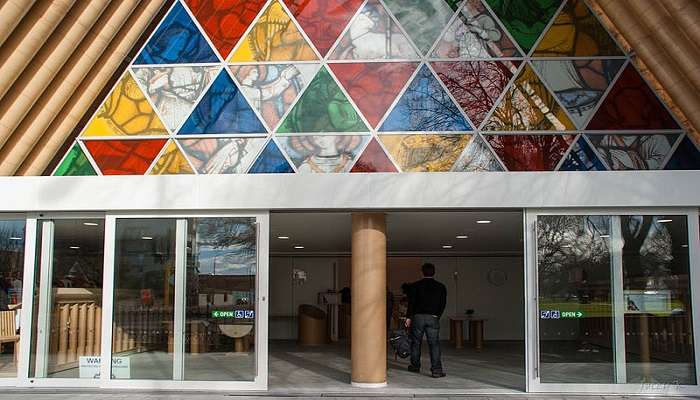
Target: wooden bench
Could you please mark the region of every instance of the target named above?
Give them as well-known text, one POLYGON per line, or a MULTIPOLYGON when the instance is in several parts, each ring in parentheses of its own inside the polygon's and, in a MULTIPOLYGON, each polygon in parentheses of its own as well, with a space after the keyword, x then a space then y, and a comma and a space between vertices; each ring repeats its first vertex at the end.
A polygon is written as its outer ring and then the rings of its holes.
POLYGON ((20 336, 21 335, 17 334, 15 320, 15 311, 0 311, 0 346, 5 343, 14 343, 14 360, 16 363, 19 352, 19 344, 20 336))

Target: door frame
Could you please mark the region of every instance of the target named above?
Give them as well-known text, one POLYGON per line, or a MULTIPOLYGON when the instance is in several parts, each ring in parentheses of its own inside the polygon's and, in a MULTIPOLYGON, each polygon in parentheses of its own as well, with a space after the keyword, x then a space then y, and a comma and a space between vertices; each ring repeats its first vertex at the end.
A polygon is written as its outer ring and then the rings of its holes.
MULTIPOLYGON (((41 226, 40 221, 58 219, 105 219, 102 305, 101 360, 111 360, 115 256, 116 219, 170 218, 176 220, 176 280, 175 313, 184 311, 184 293, 178 293, 182 298, 178 300, 177 283, 181 283, 180 292, 184 286, 185 248, 178 242, 186 239, 186 225, 180 222, 188 218, 221 217, 246 217, 255 218, 257 239, 256 248, 257 265, 256 272, 256 293, 255 338, 256 376, 253 381, 188 381, 131 379, 127 380, 111 380, 111 362, 101 362, 100 379, 60 378, 29 378, 29 363, 32 335, 31 328, 33 316, 31 311, 22 313, 20 351, 24 357, 19 357, 17 378, 0 379, 0 386, 35 387, 63 387, 67 388, 86 387, 113 389, 125 389, 196 390, 221 391, 268 390, 268 324, 269 258, 269 211, 200 211, 164 212, 152 211, 145 212, 65 213, 26 213, 24 272, 23 309, 33 311, 35 272, 41 273, 41 265, 37 265, 36 250, 37 228, 41 226), (177 276, 178 266, 181 273, 177 276)), ((177 347, 177 342, 173 355, 174 359, 177 347)), ((42 243, 49 239, 42 237, 42 243)))
MULTIPOLYGON (((700 287, 700 253, 699 213, 697 208, 681 207, 677 208, 563 208, 525 209, 525 250, 526 336, 526 392, 559 393, 565 392, 574 393, 636 394, 683 395, 700 395, 700 343, 698 342, 700 325, 700 304, 697 300, 700 287), (607 215, 611 216, 632 215, 683 215, 687 217, 689 256, 689 265, 692 314, 693 340, 695 363, 696 385, 687 385, 624 383, 617 384, 545 383, 540 382, 539 373, 539 328, 536 221, 539 215, 607 215)), ((611 253, 615 270, 611 278, 614 284, 622 277, 621 262, 611 253)), ((616 345, 619 338, 615 337, 616 345)))

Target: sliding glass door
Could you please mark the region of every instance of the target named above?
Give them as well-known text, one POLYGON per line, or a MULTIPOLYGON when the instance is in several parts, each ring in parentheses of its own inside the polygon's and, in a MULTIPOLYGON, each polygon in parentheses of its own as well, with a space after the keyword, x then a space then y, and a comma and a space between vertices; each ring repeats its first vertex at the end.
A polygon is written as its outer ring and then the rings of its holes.
POLYGON ((587 386, 589 390, 658 392, 663 393, 697 393, 696 347, 694 337, 698 320, 692 301, 691 287, 698 291, 698 215, 696 210, 669 210, 651 213, 610 211, 606 212, 564 211, 529 211, 527 216, 528 240, 528 297, 535 300, 528 305, 528 369, 530 389, 546 391, 577 390, 587 386))

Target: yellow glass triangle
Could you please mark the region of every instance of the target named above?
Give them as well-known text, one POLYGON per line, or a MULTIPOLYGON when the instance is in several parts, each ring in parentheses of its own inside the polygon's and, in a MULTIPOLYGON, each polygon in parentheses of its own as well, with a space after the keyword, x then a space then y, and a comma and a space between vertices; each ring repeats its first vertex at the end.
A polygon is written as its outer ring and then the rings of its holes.
POLYGON ((149 174, 152 175, 164 175, 187 174, 194 174, 194 172, 187 160, 178 147, 175 142, 171 140, 162 154, 149 174))
POLYGON ((563 108, 558 103, 553 95, 542 82, 528 63, 523 69, 506 93, 483 128, 485 130, 507 131, 516 130, 571 130, 575 129, 574 125, 563 108))
POLYGON ((297 27, 288 13, 278 0, 274 0, 265 10, 254 25, 242 40, 238 47, 230 57, 229 62, 274 61, 298 61, 317 60, 317 56, 297 27))
POLYGON ((167 135, 168 133, 163 123, 153 109, 140 88, 128 70, 115 87, 90 121, 87 127, 81 136, 108 136, 167 135))

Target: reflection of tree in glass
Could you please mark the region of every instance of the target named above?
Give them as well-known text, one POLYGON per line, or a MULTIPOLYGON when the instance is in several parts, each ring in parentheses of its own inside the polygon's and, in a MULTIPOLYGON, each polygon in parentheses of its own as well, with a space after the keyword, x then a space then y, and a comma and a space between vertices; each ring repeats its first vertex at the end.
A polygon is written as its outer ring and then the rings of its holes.
POLYGON ((254 221, 246 218, 202 218, 193 223, 196 230, 196 239, 193 250, 196 258, 194 264, 200 273, 207 273, 221 275, 241 275, 254 274, 256 250, 256 231, 254 221))
POLYGON ((625 278, 626 289, 658 289, 667 287, 666 282, 671 270, 671 264, 674 259, 672 252, 672 239, 668 228, 662 223, 657 222, 660 217, 654 216, 623 216, 621 221, 622 227, 622 235, 624 240, 623 253, 623 267, 625 278))

